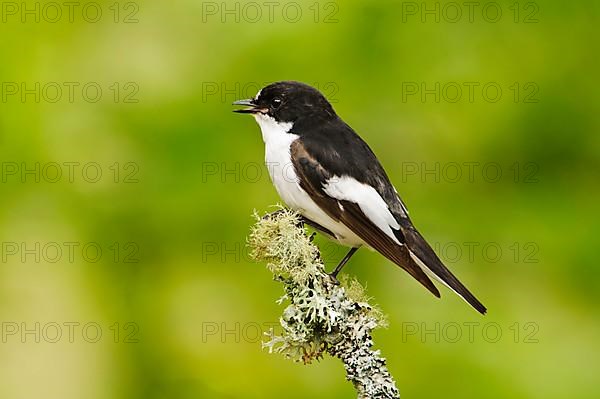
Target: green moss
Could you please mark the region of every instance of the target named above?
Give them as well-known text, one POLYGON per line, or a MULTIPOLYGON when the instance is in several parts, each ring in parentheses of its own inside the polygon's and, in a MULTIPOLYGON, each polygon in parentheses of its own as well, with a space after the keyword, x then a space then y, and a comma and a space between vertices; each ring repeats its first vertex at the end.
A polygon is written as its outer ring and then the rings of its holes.
POLYGON ((262 345, 270 351, 283 354, 286 358, 306 364, 322 357, 325 352, 342 360, 345 366, 348 380, 352 381, 361 397, 395 398, 399 396, 395 384, 385 366, 385 359, 381 358, 378 351, 371 350, 372 342, 371 331, 375 328, 388 325, 380 309, 369 304, 370 299, 362 286, 357 280, 342 276, 341 284, 336 284, 326 272, 317 247, 311 241, 301 227, 299 214, 289 210, 281 209, 273 214, 259 218, 253 227, 248 240, 254 260, 266 262, 275 279, 283 283, 285 294, 277 303, 288 303, 280 319, 282 334, 276 335, 272 329, 268 334, 269 340, 262 345))

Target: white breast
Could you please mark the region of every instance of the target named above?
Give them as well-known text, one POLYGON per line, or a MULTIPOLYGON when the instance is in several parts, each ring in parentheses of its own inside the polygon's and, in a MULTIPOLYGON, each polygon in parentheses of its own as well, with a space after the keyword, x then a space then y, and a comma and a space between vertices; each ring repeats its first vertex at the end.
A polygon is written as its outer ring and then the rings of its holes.
POLYGON ((342 244, 355 247, 364 245, 363 241, 344 225, 330 218, 310 197, 301 187, 293 165, 291 161, 290 146, 299 136, 288 132, 292 127, 292 123, 279 123, 269 116, 261 114, 255 114, 255 118, 260 127, 265 145, 265 161, 272 181, 278 193, 287 206, 299 212, 304 216, 333 232, 342 244))

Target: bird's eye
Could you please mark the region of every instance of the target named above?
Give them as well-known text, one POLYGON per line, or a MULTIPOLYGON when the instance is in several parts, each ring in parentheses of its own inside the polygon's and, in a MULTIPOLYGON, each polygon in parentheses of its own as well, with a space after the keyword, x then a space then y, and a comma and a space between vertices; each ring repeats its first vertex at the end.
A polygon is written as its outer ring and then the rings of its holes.
POLYGON ((272 108, 276 109, 281 105, 282 101, 280 98, 276 97, 271 102, 271 104, 272 108))

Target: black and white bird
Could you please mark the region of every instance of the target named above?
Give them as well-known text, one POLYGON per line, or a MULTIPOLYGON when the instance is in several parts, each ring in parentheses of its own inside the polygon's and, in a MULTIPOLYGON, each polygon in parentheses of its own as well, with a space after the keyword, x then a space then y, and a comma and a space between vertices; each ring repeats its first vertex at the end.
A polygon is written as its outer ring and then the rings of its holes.
POLYGON ((358 134, 337 115, 331 105, 319 91, 308 85, 293 81, 281 81, 262 88, 253 99, 241 100, 232 103, 248 107, 233 112, 252 114, 260 127, 265 145, 265 158, 271 179, 278 193, 287 206, 299 212, 308 224, 351 249, 332 274, 334 278, 359 247, 367 245, 404 269, 438 298, 440 293, 428 276, 438 280, 447 286, 483 315, 487 309, 445 266, 411 222, 405 206, 374 153, 358 134))

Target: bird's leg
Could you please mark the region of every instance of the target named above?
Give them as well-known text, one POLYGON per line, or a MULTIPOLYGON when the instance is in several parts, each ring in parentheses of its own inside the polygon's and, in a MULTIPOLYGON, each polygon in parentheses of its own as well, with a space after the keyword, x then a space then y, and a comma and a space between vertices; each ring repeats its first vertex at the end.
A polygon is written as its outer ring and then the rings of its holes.
POLYGON ((331 237, 335 237, 335 236, 331 231, 317 223, 303 216, 301 216, 301 222, 331 237))
MULTIPOLYGON (((329 236, 335 240, 335 235, 331 231, 317 223, 313 221, 302 215, 299 215, 299 220, 298 227, 302 228, 307 225, 329 236)), ((262 219, 268 219, 276 216, 281 213, 286 211, 286 209, 280 209, 276 211, 268 214, 262 217, 262 219)), ((316 237, 316 232, 313 232, 309 237, 309 241, 313 242, 315 235, 316 237)), ((345 261, 338 266, 339 270, 343 265, 343 263, 347 262, 347 261, 351 255, 345 261)), ((340 271, 336 269, 336 274, 340 271)), ((334 280, 337 281, 334 274, 334 280)), ((319 256, 320 259, 320 253, 319 256)))
POLYGON ((340 262, 332 273, 328 274, 332 279, 336 285, 340 283, 337 279, 337 275, 354 254, 357 251, 358 247, 354 247, 350 249, 350 250, 340 262))

